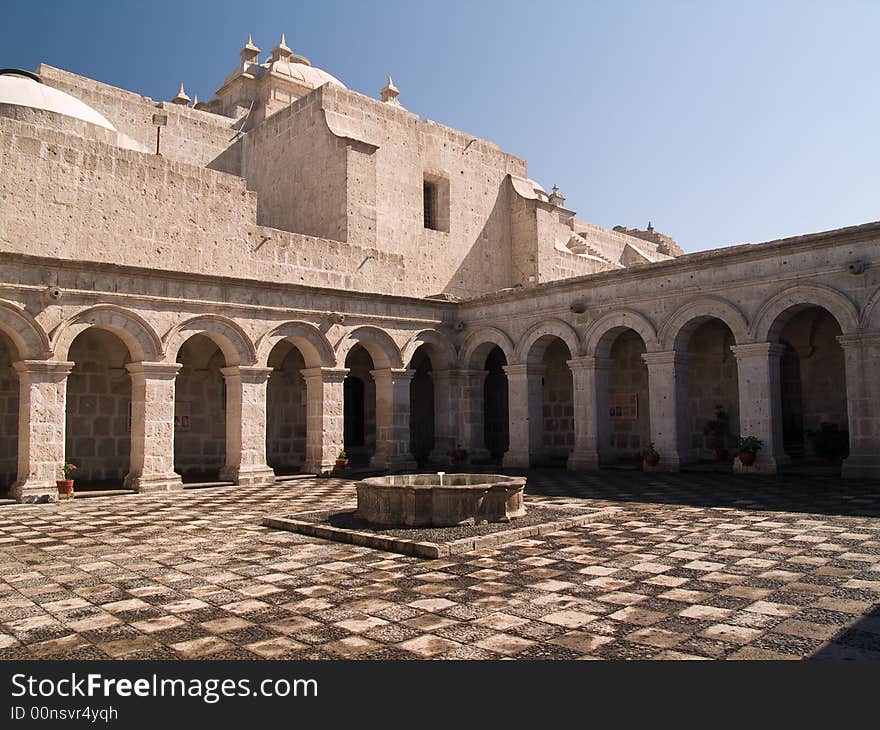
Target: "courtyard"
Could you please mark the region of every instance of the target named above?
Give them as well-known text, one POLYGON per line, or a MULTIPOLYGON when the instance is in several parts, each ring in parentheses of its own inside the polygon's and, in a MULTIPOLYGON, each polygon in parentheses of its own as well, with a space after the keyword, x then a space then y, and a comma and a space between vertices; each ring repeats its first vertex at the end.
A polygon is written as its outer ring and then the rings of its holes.
POLYGON ((880 658, 880 483, 814 476, 747 477, 707 473, 655 474, 613 470, 583 474, 549 470, 528 472, 527 504, 618 509, 592 524, 439 560, 423 560, 261 527, 264 515, 353 506, 355 499, 353 480, 308 478, 267 486, 191 489, 176 493, 97 497, 64 503, 0 506, 0 659, 434 659, 700 659, 880 658))

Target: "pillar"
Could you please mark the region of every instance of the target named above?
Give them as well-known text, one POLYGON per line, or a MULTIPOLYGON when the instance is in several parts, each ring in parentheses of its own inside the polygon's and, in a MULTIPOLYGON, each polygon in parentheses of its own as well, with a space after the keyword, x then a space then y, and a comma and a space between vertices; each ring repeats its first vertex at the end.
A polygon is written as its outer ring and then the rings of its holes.
POLYGON ((300 371, 306 383, 307 410, 306 415, 306 453, 303 471, 320 475, 329 474, 333 471, 337 457, 344 448, 344 381, 349 369, 314 367, 300 371))
POLYGON ((508 379, 509 448, 503 458, 502 465, 509 468, 526 469, 533 463, 542 451, 542 425, 543 417, 542 382, 543 368, 524 364, 503 366, 508 379))
POLYGON ((485 381, 488 375, 488 370, 461 370, 459 374, 461 385, 461 396, 458 403, 457 412, 458 445, 467 451, 469 463, 488 461, 490 455, 485 443, 484 396, 485 381))
POLYGON ((28 360, 13 363, 19 379, 18 464, 17 480, 10 489, 10 496, 21 502, 26 502, 46 498, 54 501, 57 497, 56 480, 62 478, 61 468, 65 460, 66 400, 67 378, 74 366, 72 362, 28 360))
POLYGON ((679 471, 682 460, 682 455, 686 450, 683 442, 686 434, 686 400, 687 394, 686 371, 687 358, 685 354, 675 351, 643 353, 642 357, 648 368, 650 424, 651 438, 661 459, 655 470, 662 471, 679 471))
POLYGON ((782 345, 764 342, 730 346, 737 362, 739 406, 740 436, 756 436, 765 443, 758 453, 753 467, 744 467, 737 457, 734 461, 734 472, 775 474, 779 465, 789 462, 783 448, 780 377, 780 358, 785 349, 782 345))
POLYGON ((602 425, 607 421, 607 385, 608 373, 612 360, 589 356, 572 359, 568 361, 573 380, 573 399, 575 443, 567 464, 569 470, 591 470, 598 469, 602 425))
POLYGON ((415 371, 407 369, 386 368, 370 371, 374 380, 376 393, 376 449, 370 463, 371 467, 382 470, 397 471, 413 470, 417 467, 410 450, 410 386, 415 371))
POLYGON ((125 486, 141 492, 158 492, 182 489, 182 478, 174 472, 174 440, 175 386, 176 376, 182 365, 177 363, 135 362, 126 365, 132 382, 130 471, 125 478, 125 486))
POLYGON ((267 382, 273 368, 245 366, 234 366, 220 369, 226 384, 226 463, 221 472, 221 479, 228 479, 239 485, 248 486, 274 483, 274 471, 266 464, 266 404, 267 382))
POLYGON ((875 331, 841 336, 837 338, 844 350, 846 373, 846 388, 850 454, 842 463, 842 476, 846 478, 880 478, 880 377, 876 371, 880 361, 880 332, 875 331))
POLYGON ((459 446, 458 429, 458 414, 462 404, 463 382, 461 371, 455 370, 440 370, 431 372, 434 398, 434 446, 429 457, 430 462, 437 464, 450 464, 449 452, 459 446))

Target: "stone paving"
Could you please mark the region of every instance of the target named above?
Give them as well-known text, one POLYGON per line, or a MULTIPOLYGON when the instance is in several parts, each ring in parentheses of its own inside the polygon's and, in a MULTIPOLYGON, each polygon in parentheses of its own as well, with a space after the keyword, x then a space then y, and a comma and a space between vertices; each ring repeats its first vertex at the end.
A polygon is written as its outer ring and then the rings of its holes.
POLYGON ((529 473, 528 499, 533 503, 622 508, 599 523, 432 562, 260 527, 264 514, 343 507, 354 503, 353 481, 312 478, 270 487, 222 487, 155 496, 137 495, 87 499, 52 505, 19 505, 0 508, 0 658, 386 659, 443 658, 479 659, 696 658, 798 659, 803 657, 880 659, 880 486, 825 478, 781 477, 776 479, 703 474, 657 475, 611 471, 585 475, 546 471, 529 473))

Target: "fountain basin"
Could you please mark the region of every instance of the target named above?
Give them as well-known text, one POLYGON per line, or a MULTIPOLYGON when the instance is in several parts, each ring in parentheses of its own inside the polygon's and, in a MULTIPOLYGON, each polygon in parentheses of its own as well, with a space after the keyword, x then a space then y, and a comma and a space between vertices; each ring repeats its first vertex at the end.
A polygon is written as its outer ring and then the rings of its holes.
POLYGON ((436 527, 479 524, 486 522, 506 522, 525 515, 523 496, 526 478, 493 474, 407 474, 368 478, 357 483, 357 515, 371 524, 381 526, 436 527))

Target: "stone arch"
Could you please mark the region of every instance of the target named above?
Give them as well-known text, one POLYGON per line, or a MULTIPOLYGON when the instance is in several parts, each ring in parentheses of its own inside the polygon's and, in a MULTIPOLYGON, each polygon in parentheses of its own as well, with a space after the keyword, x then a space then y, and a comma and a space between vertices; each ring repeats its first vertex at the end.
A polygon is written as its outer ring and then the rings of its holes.
POLYGON ((590 326, 585 335, 582 353, 587 356, 608 357, 611 346, 617 334, 627 329, 633 330, 640 336, 649 352, 658 349, 657 334, 654 326, 646 316, 634 310, 624 309, 614 311, 604 315, 590 326))
POLYGON ((344 367, 347 356, 351 349, 358 344, 362 345, 371 356, 375 369, 396 368, 402 368, 403 364, 399 347, 392 337, 385 331, 377 327, 367 325, 355 328, 344 335, 336 345, 336 361, 339 367, 344 367))
POLYGON ((104 304, 95 306, 76 314, 59 325, 53 333, 52 349, 56 358, 63 360, 67 359, 70 347, 76 337, 84 331, 92 327, 109 331, 118 336, 128 349, 133 362, 144 361, 155 361, 161 359, 162 343, 152 326, 138 314, 114 305, 104 304))
POLYGON ((799 284, 787 288, 766 300, 755 315, 751 331, 752 338, 759 342, 776 341, 785 322, 780 315, 789 310, 795 312, 813 306, 818 306, 829 312, 836 320, 843 334, 850 334, 856 332, 859 326, 858 312, 852 302, 843 294, 837 290, 827 286, 818 284, 799 284))
POLYGON ((16 356, 20 359, 46 359, 50 357, 50 341, 42 327, 31 315, 21 308, 9 302, 0 300, 0 329, 10 338, 17 350, 16 356))
POLYGON ((256 350, 250 338, 240 325, 227 317, 216 315, 199 315, 176 325, 170 329, 163 339, 165 360, 174 362, 182 345, 192 336, 202 334, 214 341, 224 355, 226 366, 253 365, 256 361, 256 350))
POLYGON ((334 367, 336 363, 336 355, 331 345, 324 335, 315 325, 304 321, 290 321, 276 326, 260 337, 256 346, 256 362, 259 366, 266 367, 270 355, 277 344, 283 340, 288 340, 294 344, 302 355, 307 368, 318 367, 334 367))
POLYGON ((861 328, 866 330, 873 329, 880 329, 880 289, 877 289, 869 299, 863 310, 860 322, 861 328))
POLYGON ((515 350, 515 345, 509 336, 500 329, 493 327, 483 327, 467 336, 461 348, 459 361, 462 368, 469 369, 482 369, 484 364, 480 359, 484 359, 495 346, 499 347, 504 354, 508 364, 512 362, 515 350))
POLYGON ((533 358, 540 359, 546 346, 536 353, 532 352, 535 344, 540 341, 549 342, 553 338, 557 338, 563 341, 568 347, 571 357, 576 357, 580 350, 580 342, 576 331, 572 326, 560 319, 548 319, 540 322, 531 327, 520 339, 514 353, 515 362, 523 363, 533 358))
POLYGON ((660 348, 665 351, 678 350, 686 346, 687 338, 697 327, 708 319, 719 319, 732 331, 736 344, 742 344, 748 340, 748 324, 746 318, 738 308, 727 300, 713 296, 703 296, 687 302, 666 319, 660 329, 658 339, 660 348))
POLYGON ((444 370, 453 368, 457 360, 457 354, 452 344, 446 336, 437 330, 426 330, 419 332, 409 339, 402 349, 402 359, 404 366, 408 367, 417 349, 423 345, 427 345, 429 349, 429 354, 432 360, 432 367, 437 370, 444 370))

